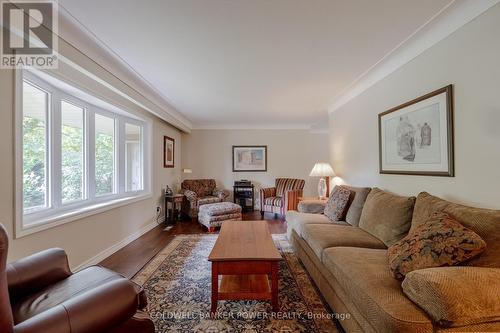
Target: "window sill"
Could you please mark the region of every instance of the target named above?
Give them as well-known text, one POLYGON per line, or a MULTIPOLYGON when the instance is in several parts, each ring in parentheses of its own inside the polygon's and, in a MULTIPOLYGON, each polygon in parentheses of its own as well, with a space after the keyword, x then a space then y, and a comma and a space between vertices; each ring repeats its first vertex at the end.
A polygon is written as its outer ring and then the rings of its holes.
POLYGON ((37 223, 33 222, 26 225, 16 225, 16 229, 15 238, 21 238, 31 234, 52 228, 64 224, 90 216, 123 206, 133 203, 145 200, 152 197, 151 193, 148 193, 132 197, 119 198, 103 202, 91 204, 90 205, 63 212, 57 213, 43 218, 37 219, 37 223))

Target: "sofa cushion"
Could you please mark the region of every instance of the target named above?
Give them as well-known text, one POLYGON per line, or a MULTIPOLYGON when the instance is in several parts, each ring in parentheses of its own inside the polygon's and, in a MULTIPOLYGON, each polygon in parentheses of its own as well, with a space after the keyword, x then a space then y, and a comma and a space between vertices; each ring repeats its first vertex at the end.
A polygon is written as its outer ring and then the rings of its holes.
POLYGON ((331 193, 330 197, 327 202, 324 210, 324 214, 332 221, 340 221, 344 219, 347 210, 350 197, 351 193, 348 189, 340 186, 336 186, 331 193))
POLYGON ((303 227, 308 224, 330 224, 349 225, 345 222, 340 221, 336 222, 333 222, 326 217, 326 216, 322 214, 318 214, 300 213, 296 211, 287 211, 286 213, 287 231, 287 235, 290 240, 291 238, 291 233, 293 229, 301 238, 302 236, 303 227))
POLYGON ((432 322, 423 311, 408 298, 404 294, 401 289, 401 283, 392 277, 387 264, 387 250, 347 247, 334 247, 323 250, 323 263, 336 279, 362 316, 371 323, 377 332, 434 332, 432 322))
POLYGON ((415 228, 404 238, 394 244, 388 249, 389 265, 394 277, 401 279, 408 273, 415 270, 434 267, 449 266, 457 265, 478 255, 484 251, 486 247, 486 243, 473 231, 464 227, 455 220, 449 217, 446 213, 436 212, 426 223, 422 224, 415 228))
POLYGON ((384 242, 388 247, 405 236, 410 228, 410 226, 416 197, 405 197, 396 195, 374 188, 369 193, 365 202, 359 223, 359 227, 363 229, 384 242))
POLYGON ((453 326, 462 326, 500 320, 500 269, 477 267, 445 267, 424 269, 409 273, 402 284, 403 292, 413 301, 426 311, 433 320, 442 326, 448 327, 453 326))
POLYGON ((330 247, 336 247, 340 246, 349 247, 360 247, 367 248, 386 249, 385 244, 375 237, 363 230, 359 228, 348 225, 320 224, 311 224, 303 226, 302 236, 321 261, 323 250, 330 247))
POLYGON ((359 222, 361 215, 363 207, 367 197, 371 190, 371 188, 367 187, 357 187, 341 185, 351 191, 351 195, 350 200, 349 207, 347 211, 345 221, 350 224, 354 226, 359 226, 359 222))
POLYGON ((471 260, 466 263, 474 266, 489 267, 500 267, 500 210, 493 210, 469 207, 449 202, 422 191, 418 196, 415 206, 411 228, 412 230, 421 224, 426 222, 433 213, 437 211, 441 211, 445 212, 451 216, 464 226, 474 231, 486 242, 487 246, 486 250, 479 256, 471 260))

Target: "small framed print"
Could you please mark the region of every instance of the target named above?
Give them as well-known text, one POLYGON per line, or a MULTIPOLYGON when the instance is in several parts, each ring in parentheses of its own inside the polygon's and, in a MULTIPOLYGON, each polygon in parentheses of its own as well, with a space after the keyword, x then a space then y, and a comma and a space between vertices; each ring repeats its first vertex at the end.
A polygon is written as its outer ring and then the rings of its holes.
POLYGON ((380 173, 385 174, 440 176, 454 177, 454 153, 453 106, 452 85, 449 85, 382 113, 378 115, 379 133, 379 151, 380 173))
POLYGON ((163 154, 164 160, 164 168, 174 168, 175 164, 175 139, 171 138, 167 136, 164 136, 164 150, 163 154))
POLYGON ((267 171, 267 146, 232 146, 233 168, 233 172, 263 172, 267 171))

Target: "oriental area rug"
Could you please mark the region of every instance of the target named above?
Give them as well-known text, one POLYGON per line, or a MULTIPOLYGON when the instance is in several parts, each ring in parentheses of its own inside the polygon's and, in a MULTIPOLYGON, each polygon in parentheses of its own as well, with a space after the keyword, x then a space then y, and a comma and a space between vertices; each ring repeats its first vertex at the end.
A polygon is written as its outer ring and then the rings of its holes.
POLYGON ((144 287, 148 297, 148 310, 158 333, 175 332, 240 332, 244 333, 271 332, 330 332, 335 333, 341 331, 334 315, 322 299, 307 273, 293 253, 285 235, 273 235, 274 242, 284 259, 280 264, 279 290, 280 312, 272 313, 270 301, 219 301, 217 315, 212 319, 209 314, 211 291, 211 264, 207 259, 218 235, 181 235, 176 237, 161 251, 132 279, 144 287))

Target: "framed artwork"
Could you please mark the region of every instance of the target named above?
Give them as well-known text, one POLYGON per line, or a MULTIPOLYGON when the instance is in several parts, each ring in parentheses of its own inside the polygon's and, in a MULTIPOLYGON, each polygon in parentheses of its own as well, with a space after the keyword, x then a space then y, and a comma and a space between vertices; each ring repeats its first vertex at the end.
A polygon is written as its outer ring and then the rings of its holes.
POLYGON ((263 172, 267 171, 267 146, 232 146, 233 172, 263 172))
POLYGON ((164 136, 164 149, 163 153, 164 161, 164 168, 174 168, 175 152, 175 141, 174 139, 167 136, 164 136))
POLYGON ((449 85, 389 110, 378 115, 379 135, 379 158, 381 174, 393 174, 440 176, 454 177, 454 159, 453 106, 452 85, 449 85))

